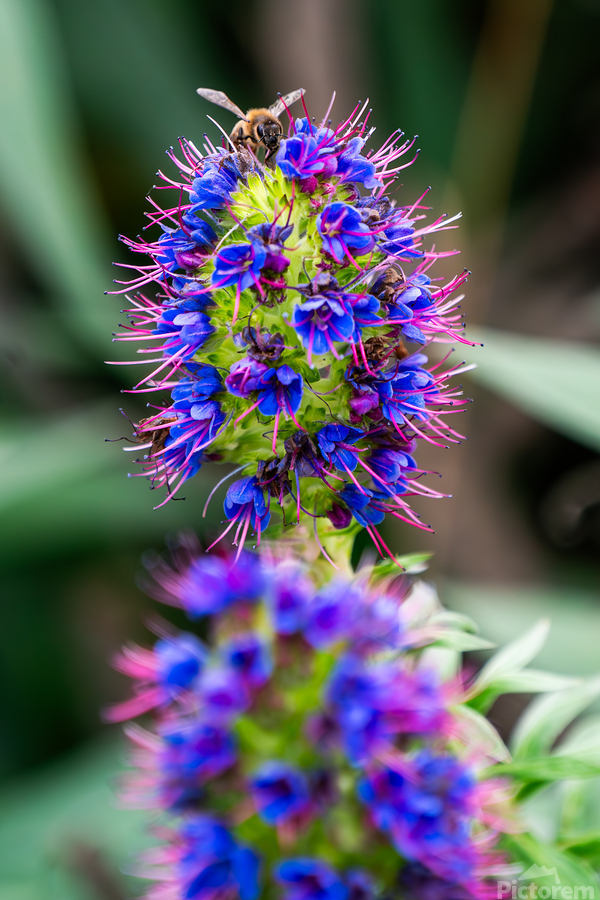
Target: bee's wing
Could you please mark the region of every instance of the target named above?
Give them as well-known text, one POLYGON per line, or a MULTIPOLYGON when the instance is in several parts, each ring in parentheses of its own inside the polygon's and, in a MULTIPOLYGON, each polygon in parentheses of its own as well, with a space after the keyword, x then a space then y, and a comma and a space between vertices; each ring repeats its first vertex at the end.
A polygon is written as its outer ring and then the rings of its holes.
POLYGON ((245 121, 248 121, 246 116, 237 105, 230 100, 224 92, 205 88, 198 88, 197 93, 202 97, 210 102, 228 110, 235 114, 239 118, 245 121))
POLYGON ((277 117, 283 112, 285 108, 290 106, 302 97, 306 90, 301 88, 281 97, 273 104, 269 108, 270 113, 277 117))

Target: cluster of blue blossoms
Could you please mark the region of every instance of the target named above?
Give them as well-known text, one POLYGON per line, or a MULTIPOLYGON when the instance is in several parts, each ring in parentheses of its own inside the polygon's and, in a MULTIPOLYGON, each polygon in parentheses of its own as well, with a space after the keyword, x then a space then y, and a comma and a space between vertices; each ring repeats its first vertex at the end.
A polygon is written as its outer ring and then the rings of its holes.
POLYGON ((428 882, 459 897, 487 897, 489 890, 485 877, 501 860, 492 847, 498 836, 484 810, 491 800, 498 806, 498 779, 478 780, 476 772, 490 762, 484 751, 463 739, 452 711, 461 693, 459 684, 443 682, 421 654, 442 636, 434 620, 439 608, 402 578, 370 585, 368 579, 335 577, 317 588, 304 566, 292 558, 261 558, 242 552, 238 560, 190 552, 189 545, 174 569, 157 557, 151 562, 149 590, 158 600, 182 608, 192 621, 201 621, 207 642, 192 633, 164 634, 151 651, 130 645, 117 659, 115 666, 135 680, 134 697, 106 711, 113 722, 152 712, 153 730, 128 725, 134 770, 125 777, 121 790, 126 804, 164 810, 177 824, 158 832, 168 842, 147 852, 138 873, 159 881, 147 895, 154 900, 211 899, 222 894, 252 900, 276 886, 285 900, 371 900, 394 889, 411 871, 427 873, 428 882))
POLYGON ((243 476, 229 487, 223 508, 236 544, 241 546, 250 530, 260 539, 271 518, 272 503, 280 507, 283 523, 313 518, 315 531, 342 530, 355 523, 367 528, 380 552, 388 551, 376 528, 387 514, 427 529, 408 502, 411 495, 444 496, 425 484, 412 454, 421 439, 445 446, 461 437, 448 423, 448 416, 462 409, 461 389, 448 386, 448 378, 465 368, 430 365, 421 348, 432 342, 464 341, 458 308, 464 274, 445 283, 433 280, 428 270, 439 257, 450 254, 423 247, 423 239, 453 225, 443 217, 425 224, 422 200, 401 208, 385 192, 406 164, 399 161, 412 145, 396 132, 376 153, 364 151, 371 133, 357 111, 335 130, 304 118, 294 121, 276 156, 274 170, 263 167, 249 150, 205 147, 205 156, 189 141, 181 141, 182 161, 170 153, 182 176, 178 182, 162 175, 165 189, 177 191, 177 206, 165 209, 156 204, 149 218, 162 232, 155 242, 125 240, 130 249, 149 256, 150 264, 135 266, 137 277, 124 288, 137 291, 128 312, 131 322, 117 339, 150 342, 137 362, 156 365, 133 389, 159 395, 154 414, 136 424, 135 439, 146 452, 141 473, 167 492, 165 502, 208 460, 235 462, 243 476), (160 290, 155 298, 140 291, 151 283, 160 290))

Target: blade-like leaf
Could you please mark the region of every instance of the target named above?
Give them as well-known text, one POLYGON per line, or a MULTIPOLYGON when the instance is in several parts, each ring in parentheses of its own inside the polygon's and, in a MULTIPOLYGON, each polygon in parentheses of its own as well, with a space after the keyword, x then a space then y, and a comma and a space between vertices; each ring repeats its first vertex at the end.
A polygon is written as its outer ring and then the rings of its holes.
POLYGON ((511 758, 510 753, 496 730, 489 721, 474 710, 466 706, 453 706, 450 710, 456 721, 455 726, 462 740, 468 745, 476 747, 490 757, 500 762, 508 762, 511 758))
POLYGON ((507 676, 513 675, 523 669, 539 652, 546 641, 550 626, 549 620, 545 619, 537 623, 523 635, 498 651, 483 667, 469 692, 469 696, 475 696, 486 688, 493 685, 495 681, 507 676))
POLYGON ((523 409, 532 416, 560 432, 596 450, 600 450, 600 349, 590 344, 554 340, 488 329, 478 329, 469 337, 484 344, 484 348, 461 348, 468 362, 477 362, 477 367, 470 376, 523 409))
POLYGON ((550 756, 524 760, 518 760, 493 766, 485 770, 484 776, 507 775, 524 782, 552 782, 565 779, 577 779, 597 777, 600 773, 600 766, 592 765, 574 757, 560 756, 550 756))
POLYGON ((575 856, 547 845, 538 840, 530 834, 520 834, 507 837, 506 842, 512 857, 522 860, 525 868, 529 868, 532 864, 549 869, 556 868, 562 885, 579 886, 591 886, 593 891, 592 896, 596 896, 600 885, 597 875, 585 861, 575 856))
POLYGON ((42 281, 59 301, 63 311, 78 329, 83 339, 107 351, 113 310, 102 294, 110 283, 109 254, 105 217, 82 159, 81 146, 59 35, 48 4, 38 0, 4 0, 0 5, 0 199, 24 250, 42 281))
POLYGON ((596 678, 569 689, 544 696, 532 702, 516 725, 511 747, 515 759, 533 758, 548 752, 554 741, 567 725, 600 694, 600 678, 596 678))
POLYGON ((553 752, 557 755, 565 755, 573 756, 591 763, 600 765, 600 717, 590 716, 574 726, 569 732, 565 740, 560 743, 553 752))

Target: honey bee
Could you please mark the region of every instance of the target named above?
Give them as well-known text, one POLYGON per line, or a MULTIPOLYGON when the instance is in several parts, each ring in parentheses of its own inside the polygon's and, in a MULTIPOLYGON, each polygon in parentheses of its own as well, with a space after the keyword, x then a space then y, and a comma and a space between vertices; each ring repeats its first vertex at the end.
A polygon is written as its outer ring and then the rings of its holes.
POLYGON ((262 143, 265 149, 265 164, 271 168, 275 167, 275 157, 283 135, 283 129, 278 117, 285 109, 297 101, 305 93, 305 89, 299 89, 281 97, 268 108, 262 108, 250 109, 245 113, 221 91, 203 88, 198 88, 197 93, 206 100, 228 110, 236 115, 241 121, 233 127, 230 137, 236 148, 243 146, 249 147, 254 153, 262 143))

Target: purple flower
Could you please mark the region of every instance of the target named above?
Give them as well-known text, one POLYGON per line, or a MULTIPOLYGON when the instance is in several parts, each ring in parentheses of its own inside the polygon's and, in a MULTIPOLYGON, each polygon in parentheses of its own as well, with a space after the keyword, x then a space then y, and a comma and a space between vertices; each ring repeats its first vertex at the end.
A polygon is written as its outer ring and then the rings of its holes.
POLYGON ((232 364, 230 369, 230 373, 225 379, 225 384, 230 394, 244 398, 248 398, 251 392, 260 388, 259 387, 261 376, 267 372, 269 367, 264 363, 251 358, 246 358, 232 364))
POLYGON ((253 241, 252 243, 244 242, 230 244, 220 248, 214 257, 215 269, 211 277, 212 288, 221 288, 235 285, 238 293, 250 287, 258 285, 260 278, 260 270, 264 266, 267 256, 267 250, 259 241, 253 241))
POLYGON ((303 379, 301 374, 295 372, 289 365, 284 365, 277 368, 267 368, 259 379, 258 392, 259 390, 258 411, 265 416, 275 416, 282 412, 292 415, 297 412, 302 402, 303 390, 303 379))
POLYGON ((302 772, 287 764, 276 761, 268 761, 251 777, 250 788, 255 806, 262 819, 271 825, 279 825, 306 811, 309 804, 309 790, 307 781, 302 772))
POLYGON ((275 872, 275 878, 284 888, 283 900, 347 900, 348 890, 334 870, 319 860, 308 858, 295 858, 287 861, 279 865, 275 872))
POLYGON ((266 683, 272 671, 273 663, 267 644, 256 634, 251 631, 234 637, 221 647, 221 654, 226 665, 237 674, 244 684, 251 689, 259 687, 266 683))
POLYGON ((283 226, 268 223, 251 227, 248 232, 248 237, 252 240, 263 244, 267 253, 265 261, 262 268, 280 275, 290 264, 290 260, 284 253, 284 243, 293 231, 293 225, 283 226))
POLYGON ((250 849, 239 844, 225 827, 212 817, 205 815, 197 815, 183 823, 180 839, 182 846, 177 875, 178 884, 173 895, 190 900, 210 900, 239 894, 240 900, 256 900, 259 893, 259 859, 250 849))
POLYGON ((168 272, 173 273, 179 269, 194 270, 205 264, 207 255, 211 252, 211 245, 216 239, 216 234, 209 224, 197 218, 198 224, 193 236, 180 229, 172 229, 162 225, 163 233, 157 242, 159 250, 155 258, 168 272))
POLYGON ((238 670, 227 666, 214 666, 205 669, 201 677, 198 691, 211 722, 222 723, 227 723, 246 709, 250 703, 250 696, 238 670))
POLYGON ((358 795, 368 806, 375 824, 383 831, 389 832, 398 851, 410 860, 419 861, 439 877, 451 883, 467 884, 471 879, 479 856, 471 837, 471 823, 474 813, 475 779, 468 768, 450 755, 438 755, 428 749, 423 749, 413 761, 414 775, 410 780, 396 771, 385 769, 375 772, 358 784, 358 795))
POLYGON ((309 604, 314 594, 314 588, 311 581, 305 575, 297 562, 290 560, 281 563, 276 567, 271 577, 268 597, 275 631, 279 634, 288 635, 296 633, 304 628, 308 617, 309 604))
POLYGON ((362 183, 367 189, 372 190, 381 186, 381 182, 374 177, 376 170, 375 165, 360 154, 365 142, 361 137, 352 138, 337 159, 337 168, 335 173, 341 183, 348 182, 362 183))
POLYGON ((240 601, 256 601, 264 589, 265 582, 260 560, 256 555, 242 552, 236 561, 212 555, 204 555, 193 559, 184 574, 179 577, 161 579, 163 585, 176 600, 178 600, 192 619, 222 611, 234 603, 240 601))
POLYGON ((401 668, 395 663, 369 663, 354 654, 346 654, 338 662, 330 678, 327 696, 341 727, 346 751, 352 764, 364 766, 392 743, 398 734, 440 734, 446 723, 445 706, 436 681, 430 673, 420 671, 411 673, 401 668))
POLYGON ((348 508, 337 503, 333 503, 331 508, 325 512, 331 522, 334 528, 340 530, 348 527, 352 520, 352 514, 348 508))
POLYGON ((316 434, 319 448, 327 461, 338 469, 348 471, 354 471, 358 463, 358 452, 350 446, 364 437, 364 433, 359 429, 335 423, 327 425, 316 434))
POLYGON ((321 649, 347 637, 351 631, 354 613, 363 599, 357 585, 340 580, 334 580, 321 589, 314 599, 310 607, 309 620, 304 632, 307 641, 316 648, 321 649))
POLYGON ((346 256, 351 257, 350 249, 359 251, 358 255, 362 255, 372 249, 374 245, 374 240, 370 229, 361 220, 360 212, 348 204, 336 200, 324 208, 317 218, 317 228, 323 240, 323 249, 339 264, 343 264, 346 256))
POLYGON ((250 526, 260 534, 268 525, 270 518, 268 503, 265 499, 264 489, 259 485, 256 476, 250 476, 239 480, 233 483, 228 490, 224 503, 224 510, 228 519, 233 520, 229 528, 236 522, 244 523, 244 534, 250 526))
POLYGON ((158 765, 160 773, 160 788, 165 799, 169 798, 168 807, 181 806, 198 795, 198 791, 201 785, 221 774, 236 763, 236 748, 231 734, 216 722, 198 721, 189 721, 165 727, 162 731, 163 746, 159 754, 158 765))
POLYGON ((166 638, 158 641, 154 648, 158 663, 157 672, 157 680, 162 686, 172 699, 179 695, 182 689, 191 688, 197 680, 208 658, 208 651, 204 644, 194 635, 189 633, 183 633, 178 636, 166 638))

